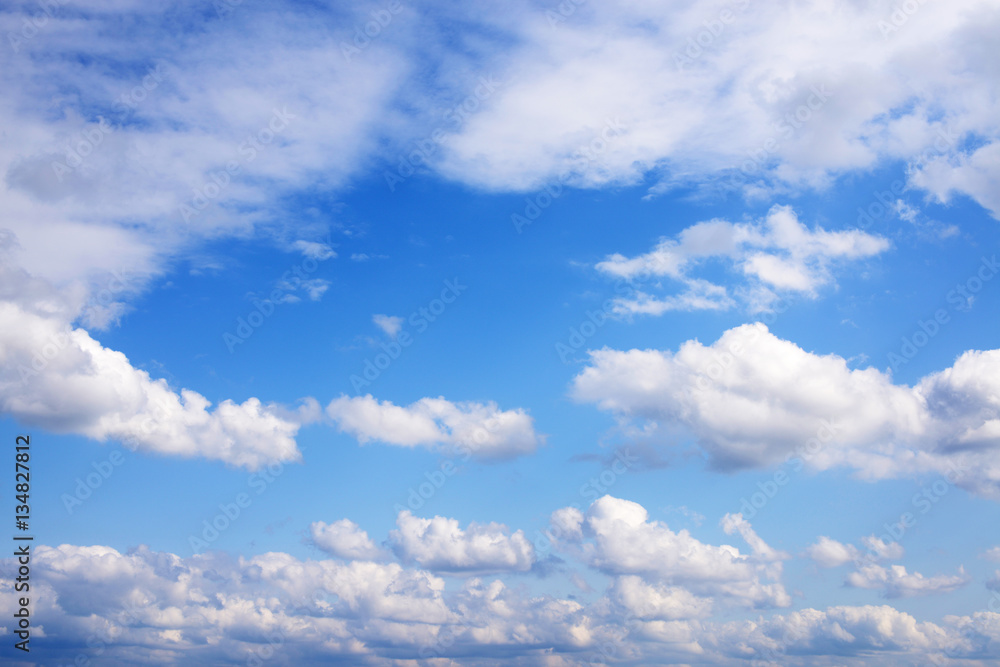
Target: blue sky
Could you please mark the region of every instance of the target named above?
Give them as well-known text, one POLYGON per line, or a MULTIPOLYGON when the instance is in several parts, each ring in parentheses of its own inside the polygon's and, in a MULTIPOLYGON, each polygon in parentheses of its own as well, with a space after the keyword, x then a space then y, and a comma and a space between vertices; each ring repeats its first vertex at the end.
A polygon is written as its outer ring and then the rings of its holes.
MULTIPOLYGON (((1000 358, 996 248, 1000 170, 994 53, 1000 10, 995 2, 927 3, 481 3, 258 4, 14 3, 0 12, 3 42, 0 396, 4 437, 31 434, 32 652, 16 650, 12 625, 4 626, 4 661, 13 664, 101 664, 716 665, 1000 664, 1000 509, 1000 358)), ((15 560, 0 568, 3 613, 15 613, 15 560)))

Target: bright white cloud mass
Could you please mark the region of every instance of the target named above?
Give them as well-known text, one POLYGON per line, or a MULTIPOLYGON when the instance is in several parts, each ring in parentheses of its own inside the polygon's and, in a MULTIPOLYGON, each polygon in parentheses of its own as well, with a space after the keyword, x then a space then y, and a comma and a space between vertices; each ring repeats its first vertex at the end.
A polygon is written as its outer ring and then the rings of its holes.
MULTIPOLYGON (((218 661, 237 654, 266 658, 266 646, 280 646, 288 659, 303 664, 349 655, 356 660, 461 657, 478 646, 500 656, 527 644, 514 661, 533 665, 540 656, 529 646, 556 646, 574 664, 594 659, 611 643, 623 659, 643 662, 653 655, 720 664, 746 659, 779 660, 836 645, 842 659, 860 661, 867 655, 933 655, 972 659, 982 643, 1000 640, 1000 615, 986 611, 927 624, 885 605, 844 606, 784 612, 754 622, 708 621, 713 605, 733 598, 741 604, 790 605, 780 583, 761 585, 761 577, 781 579, 780 558, 755 536, 749 555, 730 545, 708 545, 647 519, 644 507, 606 495, 589 507, 583 520, 591 550, 559 549, 570 559, 583 558, 594 568, 616 573, 605 595, 588 604, 511 588, 498 579, 467 577, 452 588, 434 571, 458 565, 510 569, 531 553, 520 530, 510 534, 501 526, 477 526, 464 531, 444 516, 425 521, 405 513, 398 519, 400 544, 414 565, 372 561, 359 552, 342 560, 300 559, 274 552, 243 559, 215 553, 184 557, 143 547, 124 553, 106 546, 40 546, 36 554, 39 609, 44 610, 48 632, 72 640, 102 642, 109 660, 126 660, 138 649, 154 650, 164 660, 218 661), (674 560, 659 563, 657 554, 674 560)), ((313 529, 318 540, 354 543, 352 526, 338 522, 313 529)), ((908 577, 932 587, 943 582, 908 575, 902 567, 892 574, 897 586, 908 577)), ((746 537, 757 535, 740 516, 725 519, 746 537)), ((4 597, 4 612, 12 610, 9 596, 4 597)))
POLYGON ((1000 389, 1000 350, 965 352, 950 368, 925 376, 914 387, 893 383, 891 375, 871 367, 851 370, 842 357, 812 354, 772 334, 762 322, 731 329, 711 345, 689 340, 676 351, 600 349, 590 352, 590 364, 573 380, 572 396, 626 418, 645 421, 657 426, 678 424, 688 429, 718 469, 767 466, 793 458, 816 470, 847 466, 862 478, 877 479, 924 472, 938 472, 966 488, 991 497, 1000 497, 1000 469, 996 465, 996 407, 1000 389))
POLYGON ((793 665, 805 667, 936 664, 1000 667, 1000 480, 1000 235, 1000 1, 805 0, 801 2, 382 1, 353 3, 14 0, 0 10, 0 423, 20 478, 0 481, 9 535, 30 546, 30 561, 0 558, 0 664, 136 665, 793 665))
POLYGON ((815 297, 815 290, 831 281, 829 265, 836 260, 858 259, 875 255, 889 248, 886 240, 855 230, 843 232, 811 231, 802 226, 790 207, 773 207, 762 225, 734 224, 720 220, 701 222, 682 231, 677 240, 663 238, 651 252, 630 259, 616 253, 596 265, 598 271, 629 280, 667 277, 684 283, 688 290, 682 295, 658 299, 639 289, 631 298, 618 298, 615 308, 620 313, 644 313, 656 315, 675 309, 720 309, 728 307, 734 302, 723 286, 690 277, 689 272, 693 265, 717 257, 725 258, 752 281, 742 292, 742 296, 752 310, 766 310, 777 297, 776 292, 801 293, 815 297))
POLYGON ((520 409, 502 411, 494 404, 468 403, 453 403, 443 398, 424 398, 409 406, 404 407, 366 395, 357 397, 342 396, 328 404, 326 412, 342 431, 349 433, 363 443, 373 440, 403 447, 437 447, 450 455, 475 456, 486 458, 505 458, 533 452, 543 441, 543 437, 535 433, 532 418, 520 409))

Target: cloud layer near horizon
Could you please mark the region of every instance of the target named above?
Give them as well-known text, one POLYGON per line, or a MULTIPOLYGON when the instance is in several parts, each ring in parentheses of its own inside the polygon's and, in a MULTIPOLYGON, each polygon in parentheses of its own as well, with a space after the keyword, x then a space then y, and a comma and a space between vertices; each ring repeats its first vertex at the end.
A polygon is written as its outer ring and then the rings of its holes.
MULTIPOLYGON (((393 562, 350 519, 312 524, 317 546, 339 557, 333 560, 300 559, 277 551, 239 559, 219 552, 182 557, 141 546, 124 553, 105 546, 36 546, 32 563, 33 617, 51 647, 55 641, 82 648, 63 650, 59 659, 71 661, 80 656, 127 661, 154 650, 165 661, 265 660, 279 646, 283 658, 302 663, 338 659, 361 661, 447 657, 481 661, 501 658, 510 664, 579 664, 598 659, 614 646, 615 657, 639 663, 650 659, 737 665, 748 659, 781 661, 785 656, 836 651, 845 664, 860 665, 876 654, 884 664, 902 665, 912 658, 939 655, 974 657, 981 643, 1000 640, 1000 614, 984 611, 968 616, 947 616, 937 623, 916 621, 912 616, 883 605, 843 606, 772 613, 752 621, 713 622, 709 612, 742 607, 785 607, 791 604, 781 585, 781 562, 792 557, 770 548, 741 515, 726 515, 721 522, 727 534, 739 534, 751 549, 748 554, 731 545, 709 545, 649 517, 646 509, 635 503, 605 495, 584 511, 564 507, 552 516, 560 527, 559 553, 571 562, 606 575, 606 592, 589 604, 550 595, 529 595, 523 588, 472 575, 485 570, 523 571, 534 551, 522 534, 491 523, 460 529, 454 521, 440 516, 427 521, 402 511, 394 539, 410 566, 393 562)), ((11 613, 14 559, 2 560, 0 609, 11 613)))

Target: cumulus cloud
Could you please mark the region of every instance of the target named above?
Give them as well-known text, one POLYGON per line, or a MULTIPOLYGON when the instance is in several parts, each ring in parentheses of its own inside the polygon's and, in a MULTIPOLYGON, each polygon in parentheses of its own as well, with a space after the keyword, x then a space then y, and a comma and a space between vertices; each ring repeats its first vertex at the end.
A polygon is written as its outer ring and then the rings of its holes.
POLYGON ((832 282, 833 264, 877 255, 889 247, 888 240, 857 230, 832 232, 819 228, 810 231, 798 219, 791 207, 775 205, 760 223, 732 223, 718 219, 698 223, 681 231, 676 238, 663 238, 650 252, 630 258, 615 253, 596 265, 597 271, 641 284, 651 279, 666 278, 683 286, 681 294, 657 297, 639 289, 631 296, 615 298, 615 310, 621 314, 660 314, 672 310, 726 309, 736 303, 725 287, 691 276, 691 272, 705 262, 720 258, 732 269, 745 275, 749 282, 740 290, 742 301, 752 310, 764 310, 782 293, 794 293, 815 297, 819 288, 832 282))
POLYGON ((459 453, 485 459, 504 459, 534 452, 543 442, 543 437, 535 432, 532 418, 522 409, 501 411, 495 403, 451 402, 443 398, 424 398, 406 407, 398 406, 389 401, 378 401, 370 395, 354 397, 341 396, 327 405, 326 412, 342 432, 349 433, 363 444, 373 440, 396 446, 435 448, 449 454, 459 453))
POLYGON ((675 620, 707 617, 711 612, 712 602, 711 598, 698 597, 683 587, 670 585, 660 582, 650 583, 636 575, 623 575, 615 578, 607 593, 609 599, 638 618, 645 620, 675 620))
POLYGON ((1000 498, 1000 470, 994 453, 1000 442, 996 410, 1000 400, 1000 350, 964 352, 949 369, 927 375, 914 386, 893 384, 891 374, 872 368, 852 370, 841 356, 813 354, 771 334, 764 324, 747 324, 727 331, 712 346, 688 340, 675 352, 646 349, 589 351, 590 365, 573 379, 571 394, 577 401, 593 403, 627 421, 640 421, 648 426, 677 425, 687 428, 708 455, 712 466, 721 469, 762 467, 793 458, 817 470, 841 466, 851 468, 863 479, 878 479, 934 472, 977 493, 1000 498))
POLYGON ((822 535, 816 543, 806 549, 806 555, 822 567, 830 568, 839 566, 857 559, 859 555, 857 548, 852 545, 846 545, 830 538, 822 535))
POLYGON ((851 587, 880 590, 883 597, 896 598, 950 592, 966 584, 969 580, 961 567, 956 576, 942 575, 927 578, 918 572, 909 573, 903 565, 884 566, 880 562, 901 559, 904 554, 903 546, 896 542, 887 542, 871 534, 861 540, 864 550, 849 544, 844 544, 823 536, 804 553, 821 567, 832 568, 851 562, 856 568, 846 575, 845 584, 851 587))
MULTIPOLYGON (((505 664, 535 665, 542 646, 549 664, 572 664, 598 657, 615 645, 618 656, 644 665, 655 662, 706 663, 734 667, 755 659, 781 661, 794 655, 806 664, 823 665, 833 656, 848 665, 873 661, 901 667, 946 652, 952 658, 996 659, 995 645, 1000 638, 1000 614, 983 611, 970 616, 947 616, 940 623, 922 622, 889 606, 810 608, 748 620, 716 622, 708 616, 729 604, 744 605, 742 598, 698 593, 692 585, 710 578, 701 564, 692 569, 698 576, 664 581, 654 560, 669 555, 654 549, 636 556, 647 572, 616 573, 602 597, 590 604, 510 587, 499 579, 465 578, 454 588, 432 572, 395 563, 364 560, 303 560, 278 551, 239 559, 218 551, 185 558, 141 546, 124 553, 108 546, 36 545, 32 562, 32 616, 44 631, 46 657, 65 663, 93 649, 95 638, 103 642, 102 659, 129 662, 153 653, 163 660, 185 664, 226 663, 268 656, 262 651, 280 642, 282 655, 297 664, 443 658, 462 662, 503 660, 505 664)), ((689 550, 675 554, 668 569, 689 558, 700 560, 708 549, 724 555, 716 584, 728 580, 736 548, 702 545, 688 538, 689 550)), ((0 560, 0 613, 13 614, 16 558, 0 560)), ((498 545, 516 535, 494 527, 476 549, 499 554, 498 545)), ((319 534, 359 535, 355 527, 339 522, 318 529, 319 534)), ((471 531, 448 528, 443 533, 471 544, 471 531)), ((666 527, 643 520, 661 538, 655 545, 663 546, 666 527)), ((435 548, 441 544, 424 534, 420 539, 435 548)), ((683 545, 674 533, 673 546, 683 545)))
POLYGON ((740 649, 736 655, 748 659, 783 663, 791 656, 815 656, 835 654, 840 658, 867 656, 859 665, 876 652, 888 662, 890 652, 913 653, 926 657, 948 650, 954 656, 963 655, 966 651, 956 650, 958 634, 933 623, 919 622, 910 615, 886 605, 856 607, 844 606, 832 607, 825 610, 805 609, 756 621, 729 624, 718 629, 720 643, 740 649))
POLYGON ((11 269, 0 271, 6 293, 0 300, 0 319, 18 324, 0 329, 0 410, 26 424, 42 427, 52 432, 79 434, 99 441, 118 440, 135 449, 159 454, 213 459, 254 470, 270 462, 300 460, 295 438, 301 423, 294 412, 250 398, 239 404, 227 399, 214 406, 202 395, 190 389, 173 390, 164 379, 154 379, 145 371, 133 367, 125 355, 100 344, 84 330, 69 324, 84 308, 80 298, 74 302, 41 280, 11 269))
POLYGON ((790 605, 790 599, 780 582, 781 566, 778 560, 785 556, 773 550, 757 536, 740 515, 726 515, 723 525, 739 532, 750 542, 753 555, 748 555, 729 545, 714 546, 700 542, 686 530, 675 532, 662 522, 649 520, 647 510, 636 502, 605 496, 593 502, 584 514, 575 515, 568 510, 553 516, 554 529, 559 525, 580 526, 580 535, 587 539, 570 549, 580 553, 583 559, 597 569, 611 575, 634 575, 682 586, 698 596, 723 596, 750 606, 765 607, 790 605))
POLYGON ((909 573, 903 565, 893 565, 888 568, 875 564, 869 564, 860 566, 857 571, 849 574, 845 580, 848 586, 870 589, 879 589, 886 598, 909 597, 950 592, 968 583, 969 579, 960 567, 958 575, 941 575, 926 577, 917 572, 909 573))
POLYGON ((897 542, 886 542, 882 539, 873 535, 863 537, 861 541, 863 545, 873 557, 886 560, 897 560, 903 557, 904 551, 902 545, 897 542))
POLYGON ((336 557, 353 560, 370 560, 380 557, 381 551, 364 530, 349 519, 345 518, 330 524, 321 521, 310 524, 310 531, 312 542, 320 549, 336 557))
POLYGON ((397 516, 397 529, 389 534, 397 554, 403 561, 416 563, 428 570, 455 573, 480 573, 510 571, 528 571, 535 561, 534 548, 521 530, 510 533, 506 527, 496 523, 482 524, 472 523, 463 531, 457 520, 439 516, 424 518, 415 517, 406 509, 397 516))
MULTIPOLYGON (((361 165, 374 137, 365 132, 408 65, 387 48, 357 63, 347 63, 325 28, 291 12, 244 6, 224 20, 181 2, 154 8, 119 2, 113 11, 85 3, 40 14, 26 5, 11 6, 0 17, 7 46, 0 54, 0 83, 7 92, 0 107, 3 126, 21 128, 0 145, 0 202, 5 215, 0 236, 4 289, 10 292, 2 305, 4 321, 24 321, 24 329, 0 333, 4 370, 0 376, 0 403, 5 414, 26 423, 101 439, 133 439, 141 449, 185 456, 204 456, 253 469, 268 460, 296 460, 296 423, 276 416, 279 410, 253 397, 238 403, 224 399, 215 406, 195 391, 173 389, 133 367, 123 355, 98 344, 87 331, 116 325, 129 304, 177 261, 208 241, 259 236, 289 240, 278 244, 315 261, 336 256, 330 244, 316 240, 326 231, 326 223, 285 222, 285 196, 321 175, 326 186, 340 184, 361 165), (24 266, 31 280, 48 287, 17 292, 26 280, 10 278, 24 266), (102 63, 77 57, 99 42, 102 63), (112 27, 124 19, 132 26, 127 36, 112 27), (38 356, 55 343, 60 354, 50 359, 38 356), (37 372, 26 378, 15 371, 21 366, 37 372), (199 28, 178 37, 179 25, 199 28), (44 29, 31 26, 41 16, 44 29)), ((330 282, 316 277, 287 288, 286 300, 321 299, 330 282)))
MULTIPOLYGON (((297 664, 315 664, 335 660, 379 662, 420 653, 421 657, 476 655, 487 658, 499 655, 530 656, 538 644, 576 652, 611 634, 606 631, 590 636, 592 621, 578 602, 545 596, 528 597, 496 580, 466 579, 458 590, 448 593, 442 579, 424 570, 371 561, 301 560, 277 551, 239 560, 218 552, 185 558, 140 547, 125 554, 106 546, 36 546, 32 556, 32 614, 51 643, 44 648, 53 660, 72 662, 77 655, 93 650, 96 637, 103 642, 102 660, 136 661, 136 656, 155 654, 166 660, 189 664, 222 663, 270 656, 261 650, 280 642, 283 656, 297 664)), ((12 558, 2 560, 0 611, 13 613, 13 596, 12 558)))
POLYGON ((904 551, 903 546, 896 542, 886 542, 873 534, 860 539, 865 548, 865 552, 853 545, 842 543, 825 536, 819 537, 816 543, 806 549, 805 555, 822 567, 827 568, 837 567, 848 562, 858 563, 885 560, 898 560, 903 557, 904 551))

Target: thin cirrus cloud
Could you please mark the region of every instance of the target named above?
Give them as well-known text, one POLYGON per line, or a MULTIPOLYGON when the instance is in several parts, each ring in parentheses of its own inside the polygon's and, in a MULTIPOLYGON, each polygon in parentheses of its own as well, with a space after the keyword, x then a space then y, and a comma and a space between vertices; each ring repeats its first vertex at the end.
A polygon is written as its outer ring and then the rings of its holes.
POLYGON ((750 311, 767 310, 780 295, 787 294, 816 297, 818 289, 833 282, 833 270, 837 265, 878 255, 888 249, 890 243, 886 239, 857 230, 831 232, 820 228, 809 230, 798 219, 791 207, 775 205, 759 223, 733 223, 722 220, 700 222, 681 231, 676 238, 664 238, 649 252, 631 258, 615 253, 594 266, 602 274, 627 280, 640 286, 632 296, 616 298, 614 308, 620 314, 644 314, 657 315, 676 310, 723 310, 732 307, 737 296, 750 311), (713 260, 722 260, 732 271, 742 274, 747 282, 732 295, 727 288, 692 275, 699 265, 713 260), (685 288, 678 294, 659 297, 646 291, 645 283, 664 279, 681 285, 685 288))
POLYGON ((731 329, 709 346, 694 340, 683 343, 677 351, 604 349, 591 351, 589 364, 572 382, 571 395, 580 402, 591 403, 618 416, 654 427, 683 426, 709 456, 711 466, 720 469, 762 468, 794 457, 816 470, 847 466, 859 477, 872 480, 936 472, 977 494, 1000 498, 1000 472, 994 455, 1000 443, 995 412, 1000 386, 1000 350, 967 351, 949 368, 926 376, 913 386, 893 384, 890 374, 871 368, 851 370, 842 357, 811 353, 775 336, 758 322, 731 329))
POLYGON ((522 409, 502 410, 494 403, 461 402, 454 403, 443 398, 423 398, 408 406, 399 406, 389 401, 379 401, 370 395, 352 397, 342 396, 332 401, 326 408, 326 413, 340 430, 356 438, 363 444, 373 441, 404 447, 426 447, 450 455, 460 454, 486 460, 506 459, 534 452, 544 441, 544 436, 535 432, 533 419, 522 409))

